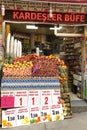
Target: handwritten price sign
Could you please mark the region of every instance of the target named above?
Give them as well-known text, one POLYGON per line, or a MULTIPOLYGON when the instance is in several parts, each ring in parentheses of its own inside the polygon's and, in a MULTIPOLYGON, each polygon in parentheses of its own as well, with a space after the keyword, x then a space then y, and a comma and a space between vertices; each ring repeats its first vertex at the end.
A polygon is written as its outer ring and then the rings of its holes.
POLYGON ((32 107, 36 106, 40 106, 40 90, 29 90, 28 95, 28 106, 32 106, 32 107))
POLYGON ((2 91, 1 94, 1 108, 9 108, 14 107, 14 100, 15 96, 14 98, 14 92, 12 91, 2 91))
POLYGON ((9 95, 9 97, 7 96, 3 97, 5 96, 1 97, 1 108, 9 108, 14 107, 14 97, 10 97, 9 95))
POLYGON ((51 102, 51 90, 41 90, 41 106, 50 106, 51 102))
POLYGON ((56 89, 58 90, 52 90, 52 105, 61 105, 60 93, 60 89, 56 89))
POLYGON ((61 104, 60 93, 60 89, 55 89, 57 90, 52 90, 52 104, 55 105, 60 105, 61 104))
POLYGON ((18 107, 27 106, 28 105, 27 100, 28 102, 28 94, 26 90, 17 90, 19 91, 15 91, 15 104, 14 102, 15 105, 13 106, 18 107))

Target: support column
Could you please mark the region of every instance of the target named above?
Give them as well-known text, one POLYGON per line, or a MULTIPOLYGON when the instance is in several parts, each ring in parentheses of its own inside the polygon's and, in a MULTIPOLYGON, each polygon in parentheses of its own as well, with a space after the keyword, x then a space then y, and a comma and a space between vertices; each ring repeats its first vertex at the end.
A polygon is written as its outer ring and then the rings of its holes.
POLYGON ((86 86, 85 73, 86 59, 86 51, 87 45, 87 41, 85 40, 87 36, 87 26, 85 26, 84 29, 84 40, 82 46, 82 96, 85 100, 87 98, 86 95, 87 91, 86 93, 86 86))
POLYGON ((7 37, 10 32, 10 24, 6 24, 6 39, 7 37))
POLYGON ((4 57, 3 42, 3 17, 1 13, 0 16, 0 63, 3 61, 4 57))

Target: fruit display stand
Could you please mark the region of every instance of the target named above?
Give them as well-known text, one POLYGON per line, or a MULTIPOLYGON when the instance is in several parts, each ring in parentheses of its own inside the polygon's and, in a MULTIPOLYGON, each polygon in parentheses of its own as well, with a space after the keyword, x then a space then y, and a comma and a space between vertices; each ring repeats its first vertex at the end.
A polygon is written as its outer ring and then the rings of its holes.
POLYGON ((63 109, 64 119, 71 118, 72 116, 71 103, 70 98, 70 94, 69 93, 65 93, 61 95, 62 103, 62 104, 63 109))
POLYGON ((3 78, 2 81, 1 100, 1 107, 3 108, 7 108, 7 110, 2 110, 2 127, 4 128, 13 127, 11 126, 27 125, 35 123, 37 123, 49 121, 55 121, 60 119, 64 119, 63 114, 62 105, 60 99, 60 84, 58 79, 53 77, 51 78, 47 78, 42 77, 44 78, 32 78, 28 79, 24 78, 20 79, 16 78, 3 78), (13 112, 13 115, 11 114, 13 110, 14 111, 16 112, 13 112), (24 111, 24 113, 22 109, 26 109, 24 111), (11 109, 11 113, 9 112, 11 109), (19 113, 17 112, 20 111, 19 113), (9 123, 9 126, 8 125, 9 123))
MULTIPOLYGON (((66 109, 66 107, 63 108, 62 103, 64 101, 63 99, 61 103, 61 91, 63 95, 63 93, 68 92, 67 79, 67 68, 62 60, 59 59, 59 57, 55 57, 51 55, 47 57, 45 56, 38 56, 35 54, 15 58, 12 63, 4 63, 3 72, 3 76, 1 82, 1 98, 2 118, 2 126, 3 128, 7 128, 24 125, 31 125, 31 124, 44 122, 51 121, 63 120, 65 117, 64 117, 64 109, 66 109)), ((65 116, 69 117, 71 116, 68 115, 73 113, 69 113, 69 114, 65 116)))

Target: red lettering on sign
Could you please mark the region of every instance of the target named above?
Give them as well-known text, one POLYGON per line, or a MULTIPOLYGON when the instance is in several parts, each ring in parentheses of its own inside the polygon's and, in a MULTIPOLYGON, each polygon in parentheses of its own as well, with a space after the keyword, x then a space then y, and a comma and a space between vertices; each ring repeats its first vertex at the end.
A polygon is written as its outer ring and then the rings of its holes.
POLYGON ((63 21, 62 16, 61 14, 57 14, 57 21, 62 22, 63 21))
POLYGON ((45 97, 45 105, 49 104, 48 103, 48 97, 45 97))
POLYGON ((67 14, 65 14, 65 18, 64 21, 67 22, 69 21, 69 15, 67 14))
POLYGON ((47 21, 51 21, 50 15, 48 13, 47 17, 47 21))
POLYGON ((56 21, 57 17, 56 14, 53 14, 52 19, 54 21, 56 21))
POLYGON ((44 23, 46 20, 46 16, 48 16, 44 13, 43 12, 42 17, 44 23))
POLYGON ((80 22, 85 22, 85 15, 81 15, 80 22))
POLYGON ((37 18, 37 17, 36 13, 31 13, 31 20, 36 20, 37 18))
POLYGON ((13 19, 18 19, 19 18, 18 13, 19 15, 19 12, 15 12, 14 10, 13 15, 13 19))
POLYGON ((30 13, 26 12, 25 15, 25 19, 27 19, 25 20, 30 19, 30 13))
POLYGON ((76 15, 72 14, 70 16, 70 21, 73 22, 75 21, 75 16, 76 15))
POLYGON ((37 19, 41 21, 42 17, 42 13, 38 13, 37 15, 37 19))
POLYGON ((54 12, 52 13, 52 17, 50 17, 50 15, 48 11, 47 12, 37 11, 23 11, 17 10, 19 11, 15 10, 17 11, 12 11, 12 10, 8 12, 8 11, 7 9, 6 14, 4 18, 6 20, 10 19, 12 20, 29 21, 33 22, 31 21, 39 22, 50 23, 54 23, 63 24, 61 23, 65 24, 63 23, 67 24, 70 23, 70 24, 74 23, 79 24, 87 23, 87 18, 86 20, 87 14, 87 13, 70 13, 54 12), (9 16, 7 15, 10 14, 9 16))
POLYGON ((23 12, 21 12, 19 16, 19 19, 25 19, 23 12))

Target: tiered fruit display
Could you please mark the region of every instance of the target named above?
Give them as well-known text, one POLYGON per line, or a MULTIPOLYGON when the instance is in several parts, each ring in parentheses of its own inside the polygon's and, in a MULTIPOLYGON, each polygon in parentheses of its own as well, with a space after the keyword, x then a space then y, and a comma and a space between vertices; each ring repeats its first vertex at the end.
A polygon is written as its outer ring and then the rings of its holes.
POLYGON ((56 59, 53 55, 47 56, 38 56, 35 54, 31 54, 29 55, 20 57, 22 58, 17 58, 13 61, 16 62, 20 61, 22 64, 25 60, 26 62, 30 60, 31 62, 32 60, 33 65, 32 76, 37 77, 58 77, 58 71, 57 66, 61 64, 61 62, 58 56, 56 59))
POLYGON ((4 76, 14 76, 12 77, 19 76, 21 77, 26 76, 41 77, 57 77, 59 78, 61 83, 64 86, 62 87, 67 86, 66 80, 67 82, 67 76, 66 67, 63 61, 61 60, 60 59, 58 56, 56 57, 52 55, 48 56, 39 56, 35 54, 28 54, 30 55, 20 57, 16 57, 13 61, 13 63, 7 63, 7 59, 5 60, 4 69, 3 67, 3 72, 4 76))
POLYGON ((61 93, 65 93, 69 92, 68 83, 68 73, 67 66, 63 64, 64 65, 58 66, 59 76, 60 81, 61 85, 61 93))
POLYGON ((63 109, 64 117, 65 118, 71 118, 72 117, 72 113, 70 99, 70 95, 66 93, 67 94, 63 94, 61 98, 63 98, 61 100, 63 109))
POLYGON ((3 70, 3 74, 5 77, 9 76, 18 77, 22 77, 31 76, 32 72, 32 68, 33 66, 32 62, 27 62, 23 63, 23 64, 19 62, 16 62, 12 64, 6 63, 4 65, 3 70))

